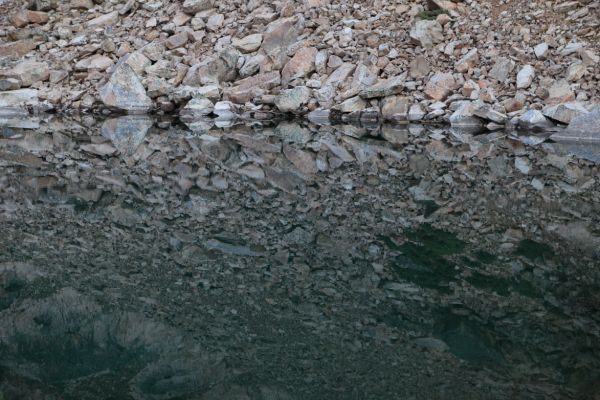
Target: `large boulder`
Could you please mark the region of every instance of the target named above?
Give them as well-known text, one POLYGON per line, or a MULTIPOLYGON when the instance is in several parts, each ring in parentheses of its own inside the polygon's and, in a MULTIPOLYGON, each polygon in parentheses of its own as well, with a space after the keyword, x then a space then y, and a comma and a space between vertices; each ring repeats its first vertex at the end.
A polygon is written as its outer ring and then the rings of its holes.
POLYGON ((569 124, 573 119, 581 115, 587 114, 588 110, 580 103, 574 102, 570 102, 547 107, 542 110, 542 113, 547 117, 551 119, 565 124, 569 124))
POLYGON ((144 113, 150 111, 153 105, 151 99, 147 96, 146 91, 138 76, 130 66, 122 59, 115 67, 108 81, 100 90, 100 98, 105 105, 121 109, 131 113, 144 113))
POLYGON ((590 112, 573 118, 566 130, 555 134, 551 138, 556 141, 573 141, 596 142, 600 142, 600 106, 598 106, 590 112))

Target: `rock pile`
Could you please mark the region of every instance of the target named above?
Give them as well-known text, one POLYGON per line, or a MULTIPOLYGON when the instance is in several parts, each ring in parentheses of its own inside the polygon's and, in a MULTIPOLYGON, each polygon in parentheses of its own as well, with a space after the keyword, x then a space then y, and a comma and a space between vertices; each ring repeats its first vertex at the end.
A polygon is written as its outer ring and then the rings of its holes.
POLYGON ((544 127, 569 121, 555 110, 556 105, 580 114, 588 111, 600 100, 599 3, 587 1, 556 3, 515 1, 497 6, 472 0, 462 2, 397 0, 348 3, 344 1, 300 0, 275 1, 203 0, 168 1, 164 0, 118 2, 109 0, 29 1, 13 0, 4 5, 9 15, 0 25, 3 36, 0 46, 0 90, 4 92, 26 89, 38 91, 39 102, 63 112, 76 110, 174 113, 184 108, 189 100, 203 98, 211 102, 230 101, 236 111, 267 111, 305 115, 316 110, 334 110, 361 119, 400 120, 464 121, 493 129, 506 125, 544 127), (530 111, 542 111, 532 121, 528 121, 530 111))

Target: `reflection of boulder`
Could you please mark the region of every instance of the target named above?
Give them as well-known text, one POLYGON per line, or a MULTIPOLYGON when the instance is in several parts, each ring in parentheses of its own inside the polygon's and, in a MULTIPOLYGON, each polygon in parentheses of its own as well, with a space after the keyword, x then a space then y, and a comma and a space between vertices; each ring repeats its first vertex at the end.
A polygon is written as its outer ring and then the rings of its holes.
POLYGON ((29 299, 0 313, 0 366, 8 369, 14 374, 45 383, 85 397, 95 391, 100 383, 112 380, 110 388, 122 398, 153 399, 169 399, 206 391, 226 378, 227 370, 221 358, 206 354, 199 354, 194 346, 169 327, 152 321, 140 315, 128 312, 113 314, 105 313, 99 305, 71 289, 64 289, 58 293, 42 300, 29 299))
POLYGON ((0 311, 10 306, 24 288, 36 278, 43 274, 30 264, 15 262, 8 262, 6 263, 0 263, 0 311))
POLYGON ((111 140, 120 153, 126 155, 132 155, 143 141, 148 131, 153 126, 153 121, 149 116, 143 115, 127 115, 122 117, 108 119, 102 124, 101 132, 103 136, 111 140))

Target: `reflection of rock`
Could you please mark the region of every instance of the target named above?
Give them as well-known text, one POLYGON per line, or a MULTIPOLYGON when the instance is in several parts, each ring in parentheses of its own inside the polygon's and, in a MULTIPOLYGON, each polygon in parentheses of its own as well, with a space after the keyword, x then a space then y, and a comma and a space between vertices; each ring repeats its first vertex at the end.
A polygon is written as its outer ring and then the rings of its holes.
POLYGON ((101 130, 102 135, 112 141, 121 154, 132 155, 143 141, 148 131, 154 123, 150 117, 142 115, 129 115, 106 120, 103 124, 101 130))

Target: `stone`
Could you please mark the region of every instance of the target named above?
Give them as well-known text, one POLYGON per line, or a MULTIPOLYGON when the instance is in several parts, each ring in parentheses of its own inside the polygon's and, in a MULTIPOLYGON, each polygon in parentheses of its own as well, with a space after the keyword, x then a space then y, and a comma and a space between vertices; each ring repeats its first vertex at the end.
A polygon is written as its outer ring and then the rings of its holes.
POLYGON ((210 31, 214 32, 221 28, 224 22, 224 15, 222 14, 214 14, 209 17, 206 24, 206 28, 210 31))
POLYGON ((303 20, 297 20, 294 18, 282 18, 268 25, 266 30, 263 34, 263 40, 261 45, 261 49, 269 58, 273 64, 273 68, 277 69, 282 68, 287 60, 287 54, 291 46, 296 43, 298 36, 302 31, 303 27, 303 20))
POLYGON ((164 43, 167 49, 172 50, 183 46, 187 44, 189 39, 187 32, 183 32, 176 34, 169 37, 164 43))
POLYGON ((184 85, 195 86, 202 86, 210 84, 218 84, 224 82, 232 82, 237 76, 236 66, 240 54, 235 48, 231 47, 226 49, 213 57, 209 57, 189 69, 183 81, 184 85))
POLYGON ((26 17, 29 23, 36 24, 44 24, 48 22, 49 20, 49 16, 46 12, 40 11, 33 11, 30 10, 26 11, 26 17))
POLYGON ((130 156, 134 154, 143 141, 149 130, 153 125, 153 121, 151 117, 144 115, 127 115, 108 119, 102 124, 101 131, 102 136, 110 140, 121 155, 130 156))
POLYGON ((426 112, 421 105, 417 103, 418 104, 413 104, 410 108, 408 114, 408 120, 411 121, 421 121, 425 118, 426 112))
POLYGON ((335 89, 341 86, 348 78, 352 74, 355 69, 355 65, 351 63, 343 63, 341 66, 331 73, 322 86, 327 86, 331 87, 335 89))
POLYGON ((58 6, 58 0, 33 0, 33 8, 38 11, 48 11, 56 9, 58 6))
POLYGON ((18 59, 24 56, 33 50, 37 48, 38 45, 35 41, 28 39, 24 40, 19 40, 14 42, 8 43, 0 43, 0 58, 9 57, 18 59))
POLYGON ((414 79, 419 79, 423 78, 427 76, 431 70, 431 65, 427 59, 423 56, 417 56, 410 62, 409 67, 409 76, 414 79))
POLYGON ((27 16, 27 12, 26 11, 22 11, 9 15, 8 20, 13 26, 17 28, 21 28, 29 24, 29 20, 27 16))
POLYGON ((469 51, 460 59, 455 63, 455 68, 458 72, 463 73, 467 72, 475 66, 479 60, 478 50, 475 48, 469 51))
POLYGON ((364 89, 360 92, 360 96, 365 99, 369 99, 374 98, 390 96, 400 93, 404 88, 405 78, 405 74, 393 77, 380 81, 374 85, 364 89))
POLYGON ((535 76, 535 72, 534 68, 530 65, 526 65, 518 72, 516 81, 517 89, 524 89, 529 88, 532 83, 535 76))
POLYGON ((102 55, 96 55, 83 59, 76 63, 75 69, 79 71, 95 69, 103 71, 110 67, 115 63, 109 57, 102 55))
POLYGON ((517 124, 519 128, 526 130, 535 130, 533 131, 545 130, 554 127, 554 124, 545 118, 541 111, 537 110, 529 110, 517 118, 517 124))
POLYGON ((600 141, 600 107, 596 106, 591 112, 573 118, 566 130, 555 134, 551 136, 551 139, 558 142, 565 141, 572 141, 595 142, 600 141))
POLYGON ((411 30, 409 34, 413 42, 414 43, 426 49, 433 48, 437 44, 444 40, 443 29, 439 22, 432 20, 419 20, 411 30))
POLYGON ((125 61, 134 71, 138 76, 143 74, 148 67, 152 65, 152 63, 140 50, 135 52, 131 53, 124 57, 125 61))
POLYGON ((381 111, 381 115, 384 120, 389 121, 403 121, 407 120, 408 112, 411 105, 410 99, 407 97, 394 96, 390 96, 382 99, 381 111))
POLYGON ((223 121, 228 121, 232 120, 236 118, 235 108, 232 102, 226 101, 218 101, 214 106, 213 113, 217 116, 216 119, 223 121))
POLYGON ((282 90, 280 94, 276 97, 275 102, 276 107, 282 112, 286 113, 289 112, 298 112, 303 105, 307 104, 310 99, 311 94, 311 90, 304 86, 299 86, 292 89, 282 90))
POLYGON ((588 113, 588 111, 583 104, 576 102, 572 102, 568 103, 559 104, 554 106, 545 107, 542 112, 545 116, 553 120, 566 124, 568 124, 575 118, 588 113))
POLYGON ((426 86, 424 91, 427 96, 431 99, 438 101, 442 101, 446 99, 454 90, 458 89, 458 85, 454 77, 451 73, 435 73, 429 80, 426 86))
POLYGON ((317 49, 313 47, 304 47, 297 51, 295 55, 285 64, 281 74, 282 85, 285 86, 292 80, 298 78, 303 78, 315 70, 315 58, 317 53, 317 49))
POLYGON ((541 60, 545 60, 547 58, 549 47, 547 43, 540 43, 534 47, 534 53, 537 59, 541 60))
POLYGON ((16 90, 21 88, 21 83, 18 79, 12 78, 7 78, 5 79, 0 79, 0 91, 3 91, 16 90))
POLYGON ((581 79, 587 71, 587 66, 581 62, 577 62, 570 65, 567 70, 566 79, 573 82, 581 79))
POLYGON ((367 102, 359 96, 355 96, 346 100, 339 105, 339 106, 335 108, 344 113, 350 113, 363 110, 367 107, 367 102))
POLYGON ((214 108, 213 103, 209 99, 205 98, 194 98, 188 102, 184 108, 180 111, 180 116, 188 119, 193 118, 204 117, 209 115, 213 112, 214 108))
POLYGON ((32 89, 20 89, 18 90, 6 91, 0 92, 0 115, 29 115, 29 108, 37 108, 39 105, 38 90, 32 89))
POLYGON ((568 44, 561 50, 560 55, 564 57, 577 53, 583 49, 584 45, 582 43, 574 42, 573 42, 568 44))
POLYGON ((600 61, 600 56, 597 55, 593 50, 587 49, 581 49, 580 54, 583 64, 587 66, 592 66, 599 63, 600 61))
POLYGON ((255 51, 259 49, 262 43, 263 38, 263 34, 252 34, 240 39, 234 38, 232 41, 232 45, 236 48, 243 53, 250 53, 255 51))
POLYGON ((266 56, 259 54, 245 59, 243 67, 239 69, 239 74, 241 78, 246 78, 255 74, 259 72, 261 67, 267 60, 266 56))
POLYGON ((511 60, 507 58, 501 57, 496 62, 488 74, 490 78, 494 79, 500 82, 504 82, 508 79, 509 75, 515 67, 515 63, 511 60))
POLYGON ((213 0, 185 0, 183 3, 182 8, 185 13, 191 14, 195 14, 208 9, 212 8, 214 4, 213 0))
POLYGON ((281 79, 279 71, 274 71, 253 76, 237 81, 235 86, 228 88, 224 90, 224 98, 237 103, 243 103, 251 101, 255 97, 262 95, 265 92, 281 84, 281 79))
POLYGON ((113 12, 97 17, 91 20, 87 21, 86 25, 90 28, 101 28, 114 25, 119 21, 119 16, 118 11, 113 11, 113 12))
POLYGON ((450 117, 449 121, 452 127, 472 129, 478 130, 482 128, 483 124, 480 118, 479 118, 474 115, 475 103, 468 101, 460 101, 458 107, 450 117))
POLYGON ((94 4, 92 0, 71 0, 70 4, 70 8, 73 9, 79 9, 88 10, 93 8, 94 4))
POLYGON ((472 111, 474 115, 483 119, 487 120, 492 121, 499 124, 504 124, 508 118, 505 114, 498 111, 493 108, 490 104, 486 104, 481 101, 476 101, 473 105, 472 111))
POLYGON ((130 113, 144 113, 149 111, 153 105, 151 99, 147 96, 146 91, 135 71, 122 59, 114 68, 108 81, 99 91, 100 97, 103 103, 108 106, 118 108, 126 111, 130 113))
POLYGON ((575 95, 571 89, 570 85, 567 81, 563 79, 553 83, 548 90, 548 97, 545 101, 547 105, 554 105, 562 103, 569 102, 575 100, 575 95))
POLYGON ((28 87, 35 83, 48 80, 50 73, 49 67, 46 63, 33 61, 23 61, 7 71, 0 72, 0 77, 18 79, 21 83, 21 87, 28 87))

